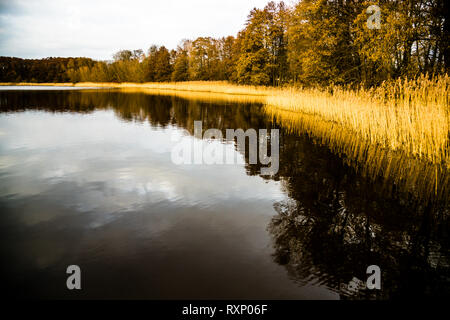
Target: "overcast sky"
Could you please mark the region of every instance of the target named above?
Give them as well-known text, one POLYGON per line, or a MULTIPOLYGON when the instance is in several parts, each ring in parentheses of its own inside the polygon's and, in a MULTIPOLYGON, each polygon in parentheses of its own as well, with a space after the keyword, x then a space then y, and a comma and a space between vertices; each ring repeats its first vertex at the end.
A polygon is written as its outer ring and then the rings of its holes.
POLYGON ((243 27, 249 12, 254 7, 263 8, 269 0, 98 0, 0 0, 0 56, 13 56, 25 58, 40 58, 52 56, 83 56, 102 60, 111 59, 113 53, 121 49, 142 49, 146 51, 151 44, 164 45, 170 49, 175 48, 182 39, 193 39, 200 36, 218 37, 236 34, 243 27))

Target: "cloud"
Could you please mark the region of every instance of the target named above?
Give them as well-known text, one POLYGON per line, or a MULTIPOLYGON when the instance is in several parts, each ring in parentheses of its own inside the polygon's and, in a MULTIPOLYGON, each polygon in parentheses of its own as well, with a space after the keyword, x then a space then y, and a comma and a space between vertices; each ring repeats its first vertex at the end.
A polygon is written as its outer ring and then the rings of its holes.
POLYGON ((120 49, 132 49, 141 48, 145 50, 152 44, 164 45, 169 48, 175 48, 180 41, 185 38, 191 39, 201 36, 209 36, 218 37, 236 34, 243 27, 249 11, 255 7, 264 7, 268 0, 229 0, 225 1, 195 0, 188 1, 184 0, 148 1, 132 0, 100 0, 96 1, 86 0, 75 1, 63 0, 54 0, 28 1, 20 0, 10 1, 0 0, 0 55, 36 58, 51 56, 86 56, 98 59, 110 59, 113 53, 120 49))

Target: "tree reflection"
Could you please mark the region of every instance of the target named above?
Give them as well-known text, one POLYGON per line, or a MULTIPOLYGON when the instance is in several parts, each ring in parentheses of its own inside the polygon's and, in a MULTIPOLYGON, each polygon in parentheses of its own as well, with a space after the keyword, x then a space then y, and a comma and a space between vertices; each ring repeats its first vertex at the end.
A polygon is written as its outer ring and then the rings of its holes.
POLYGON ((350 298, 386 298, 448 295, 450 268, 449 260, 448 209, 444 204, 429 203, 424 205, 414 199, 400 198, 398 194, 393 194, 389 197, 380 196, 381 185, 359 176, 354 169, 345 165, 335 156, 322 147, 308 143, 305 138, 284 134, 283 148, 280 152, 280 174, 291 199, 275 204, 276 215, 272 220, 268 228, 273 238, 275 251, 274 258, 276 262, 285 266, 290 276, 302 284, 313 282, 324 285, 350 298), (367 281, 366 268, 372 264, 380 266, 382 273, 382 291, 361 290, 355 294, 345 287, 355 277, 367 281))

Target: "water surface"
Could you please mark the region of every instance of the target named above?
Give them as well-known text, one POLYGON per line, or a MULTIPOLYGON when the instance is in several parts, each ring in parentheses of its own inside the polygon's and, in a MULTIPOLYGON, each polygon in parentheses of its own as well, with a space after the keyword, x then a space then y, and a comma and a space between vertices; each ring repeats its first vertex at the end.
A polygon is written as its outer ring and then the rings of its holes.
POLYGON ((314 143, 308 135, 285 130, 263 112, 263 107, 255 103, 236 103, 104 90, 0 90, 0 219, 2 270, 13 296, 37 298, 228 298, 279 299, 400 298, 411 296, 449 296, 449 266, 448 207, 446 201, 422 201, 392 188, 386 193, 384 184, 364 176, 325 146, 314 143), (273 177, 259 176, 260 166, 248 164, 248 155, 237 150, 233 141, 201 142, 223 144, 244 160, 244 164, 224 165, 174 165, 171 160, 174 135, 187 135, 192 141, 195 120, 202 120, 203 129, 280 128, 280 171, 273 177), (366 280, 366 268, 374 263, 382 269, 382 291, 349 292, 345 286, 354 278, 366 280), (80 265, 82 272, 82 291, 66 290, 66 267, 72 264, 80 265))

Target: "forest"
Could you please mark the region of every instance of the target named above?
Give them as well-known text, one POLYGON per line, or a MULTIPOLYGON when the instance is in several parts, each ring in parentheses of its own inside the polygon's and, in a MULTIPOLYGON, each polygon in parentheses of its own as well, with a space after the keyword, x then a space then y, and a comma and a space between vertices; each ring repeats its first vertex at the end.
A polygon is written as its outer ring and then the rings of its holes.
POLYGON ((269 2, 264 8, 251 10, 243 28, 238 34, 216 39, 206 36, 191 40, 182 40, 176 49, 169 49, 163 46, 152 45, 147 51, 141 49, 121 50, 114 54, 112 61, 98 61, 88 58, 61 58, 27 59, 0 56, 0 82, 149 82, 226 80, 238 84, 279 86, 290 85, 305 87, 325 87, 329 86, 368 87, 378 86, 385 81, 401 78, 416 78, 421 75, 435 76, 448 73, 450 65, 449 48, 450 25, 448 20, 449 2, 442 0, 382 0, 378 1, 342 0, 303 0, 289 6, 282 2, 269 2), (380 28, 369 29, 366 22, 370 16, 366 9, 373 4, 379 5, 381 15, 380 28))

